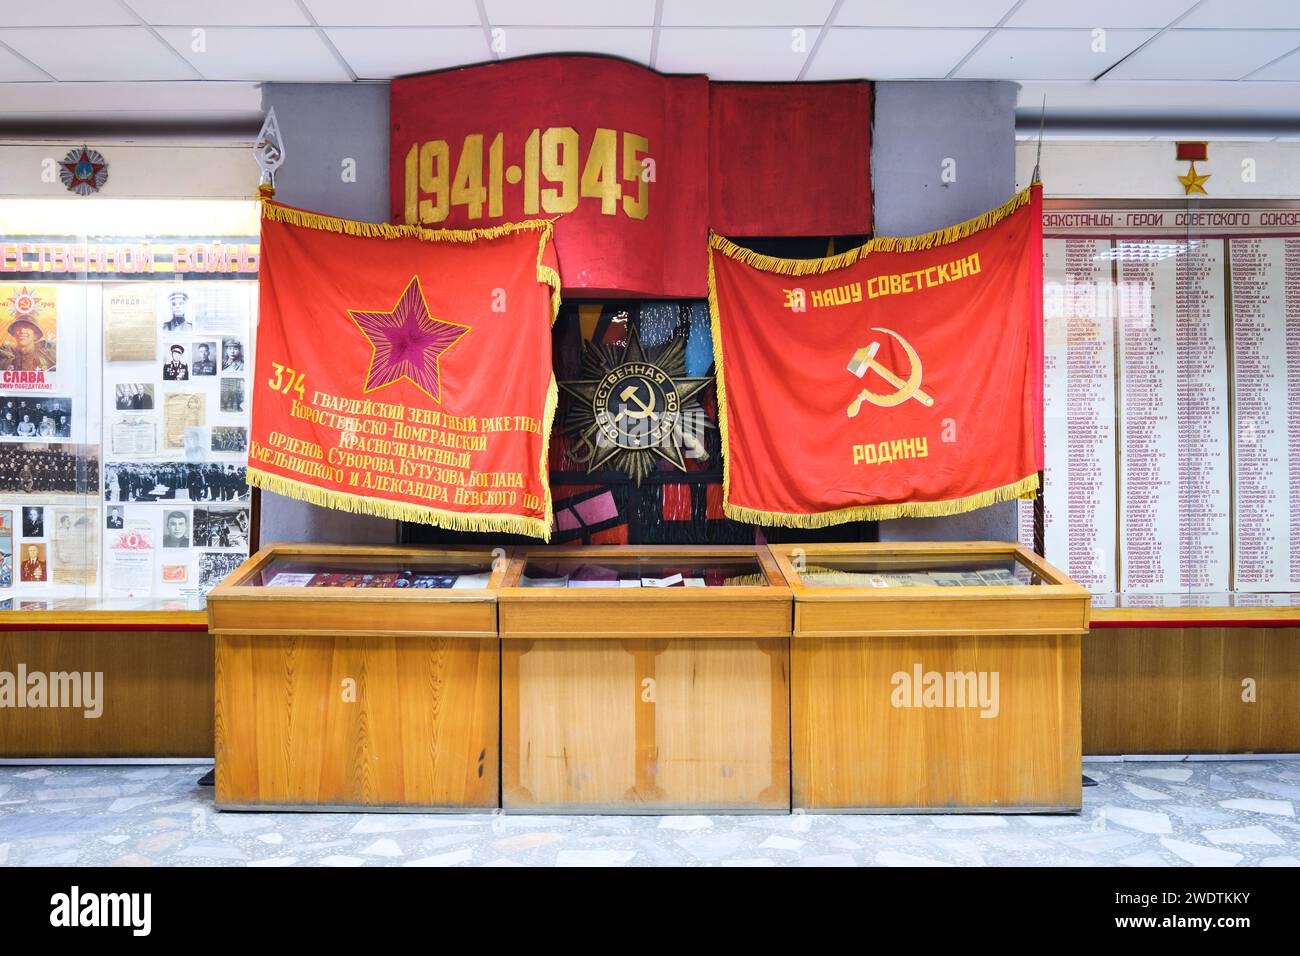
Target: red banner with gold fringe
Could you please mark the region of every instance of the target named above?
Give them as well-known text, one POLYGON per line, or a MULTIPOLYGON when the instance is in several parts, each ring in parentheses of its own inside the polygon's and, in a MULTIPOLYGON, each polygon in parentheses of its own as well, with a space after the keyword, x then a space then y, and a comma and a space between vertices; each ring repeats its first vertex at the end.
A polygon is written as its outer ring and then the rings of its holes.
POLYGON ((560 300, 550 221, 530 221, 481 230, 432 230, 338 219, 264 201, 258 337, 248 474, 249 483, 273 492, 348 511, 419 521, 456 530, 518 533, 548 539, 552 522, 547 462, 547 443, 558 395, 551 369, 551 328, 560 300))
POLYGON ((1043 465, 1041 187, 1037 183, 997 209, 945 230, 907 238, 879 238, 829 259, 791 260, 759 255, 716 235, 711 237, 709 286, 725 455, 725 511, 733 519, 768 525, 819 527, 857 520, 954 514, 1011 498, 1033 497, 1043 465))
POLYGON ((665 75, 629 62, 599 56, 567 54, 513 59, 395 79, 390 86, 390 221, 436 228, 467 228, 532 217, 556 217, 556 245, 566 294, 696 298, 705 294, 707 228, 748 236, 866 234, 871 222, 870 154, 871 96, 867 82, 715 84, 703 76, 665 75))

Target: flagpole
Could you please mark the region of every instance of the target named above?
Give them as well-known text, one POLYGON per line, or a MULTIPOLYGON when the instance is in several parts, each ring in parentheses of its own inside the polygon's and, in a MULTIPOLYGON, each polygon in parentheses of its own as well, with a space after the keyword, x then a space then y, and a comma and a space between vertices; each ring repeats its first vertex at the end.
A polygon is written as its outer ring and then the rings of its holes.
POLYGON ((1044 93, 1040 115, 1040 127, 1038 139, 1035 164, 1031 178, 1031 184, 1040 182, 1040 176, 1041 154, 1045 124, 1046 95, 1044 93))

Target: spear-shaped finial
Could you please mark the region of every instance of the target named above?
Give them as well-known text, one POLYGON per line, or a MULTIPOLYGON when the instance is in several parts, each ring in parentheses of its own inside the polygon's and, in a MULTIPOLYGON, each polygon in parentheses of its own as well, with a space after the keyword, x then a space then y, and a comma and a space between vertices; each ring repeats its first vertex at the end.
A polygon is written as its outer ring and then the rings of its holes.
POLYGON ((1045 124, 1046 95, 1044 93, 1040 116, 1040 128, 1037 146, 1036 159, 1035 164, 1031 178, 1031 184, 1041 182, 1040 175, 1041 154, 1045 124))
POLYGON ((261 172, 261 176, 258 191, 263 198, 270 198, 274 195, 275 187, 274 179, 276 170, 284 163, 285 151, 273 106, 268 112, 252 150, 261 172))

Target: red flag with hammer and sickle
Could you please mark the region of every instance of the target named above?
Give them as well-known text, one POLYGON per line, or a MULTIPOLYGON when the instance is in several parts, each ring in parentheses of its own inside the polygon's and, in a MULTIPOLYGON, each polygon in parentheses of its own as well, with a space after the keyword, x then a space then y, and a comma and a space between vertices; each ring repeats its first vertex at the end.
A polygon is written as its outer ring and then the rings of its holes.
POLYGON ((938 232, 907 238, 878 238, 842 254, 815 260, 789 260, 756 254, 714 234, 710 241, 710 298, 725 458, 725 512, 734 519, 769 525, 817 527, 857 520, 954 514, 1012 498, 1033 497, 1043 463, 1041 185, 1036 184, 994 211, 938 232))

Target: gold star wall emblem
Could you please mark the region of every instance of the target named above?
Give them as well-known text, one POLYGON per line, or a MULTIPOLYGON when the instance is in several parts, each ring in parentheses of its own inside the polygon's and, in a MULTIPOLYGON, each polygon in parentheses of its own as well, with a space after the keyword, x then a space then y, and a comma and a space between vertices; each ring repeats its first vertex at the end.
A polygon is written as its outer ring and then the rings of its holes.
POLYGON ((1207 196, 1207 191, 1204 187, 1204 183, 1210 178, 1210 174, 1198 174, 1194 162, 1190 162, 1187 174, 1178 176, 1178 180, 1184 185, 1185 195, 1201 194, 1207 196))

